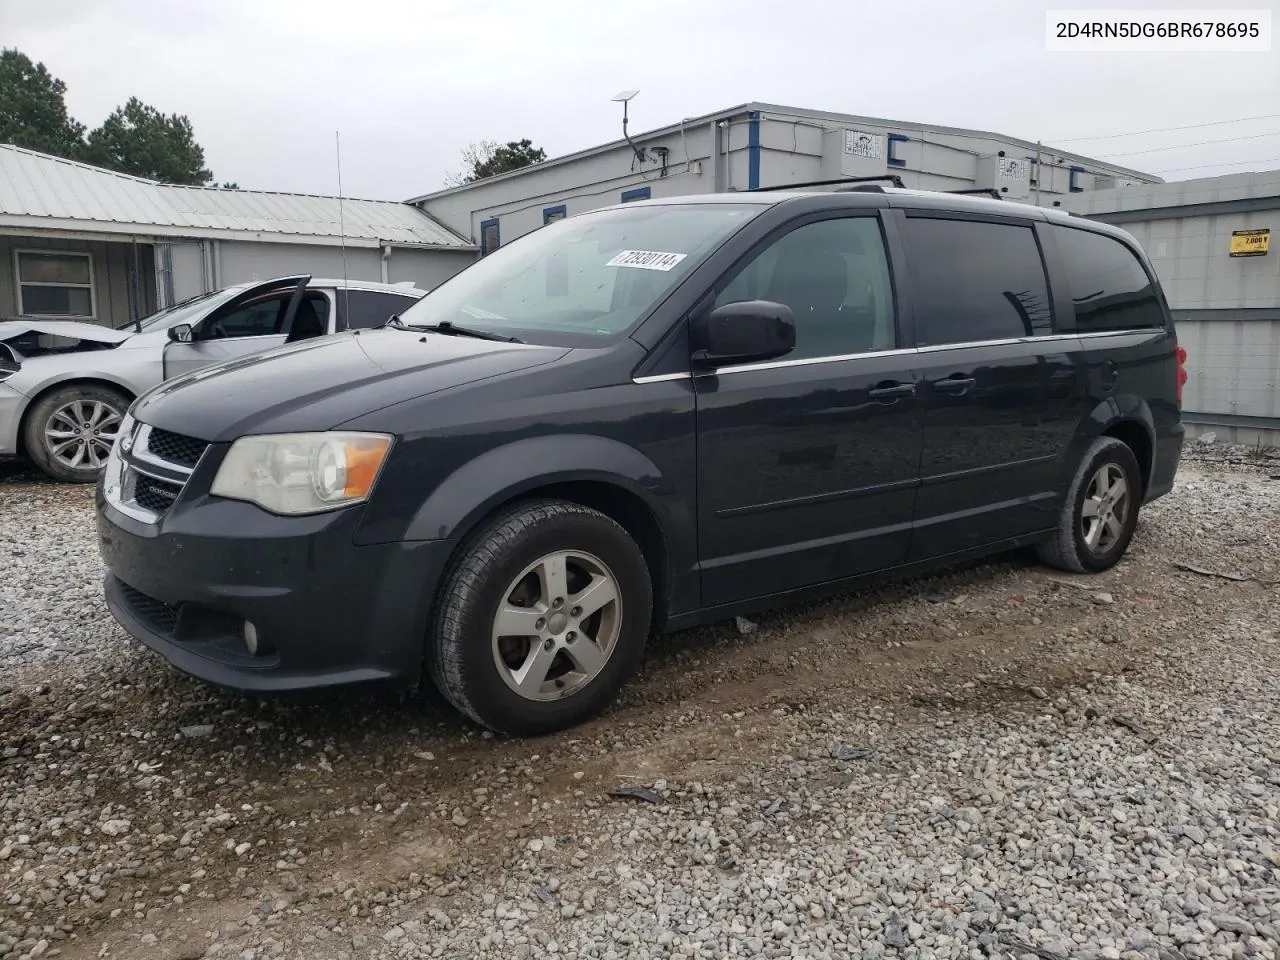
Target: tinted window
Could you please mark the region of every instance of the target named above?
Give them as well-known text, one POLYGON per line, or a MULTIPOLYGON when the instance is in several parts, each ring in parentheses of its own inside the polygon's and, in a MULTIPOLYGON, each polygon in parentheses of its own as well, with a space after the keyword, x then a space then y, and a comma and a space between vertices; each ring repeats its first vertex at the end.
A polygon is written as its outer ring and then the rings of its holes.
POLYGON ((288 299, 274 297, 239 307, 217 318, 212 325, 209 335, 215 338, 229 338, 273 335, 280 332, 280 325, 283 318, 283 309, 288 299))
MULTIPOLYGON (((279 335, 283 332, 282 327, 289 302, 293 296, 291 290, 288 295, 276 294, 239 307, 216 318, 204 336, 212 338, 230 338, 279 335)), ((309 294, 306 298, 314 310, 316 319, 322 329, 327 330, 329 304, 327 298, 320 294, 309 294)))
POLYGON ((1065 263, 1071 298, 1075 307, 1075 330, 1094 331, 1164 326, 1164 317, 1154 287, 1135 254, 1123 244, 1111 237, 1085 230, 1054 226, 1054 234, 1065 263))
POLYGON ((905 222, 916 285, 914 294, 916 339, 920 346, 1022 337, 1051 333, 1052 319, 1045 272, 1034 232, 1030 227, 969 221, 910 217, 905 222))
POLYGON ((737 301, 759 299, 783 303, 791 309, 796 321, 796 348, 787 358, 834 356, 894 348, 896 340, 890 275, 878 220, 873 217, 830 219, 804 225, 784 235, 753 258, 717 297, 716 306, 737 301))
POLYGON ((401 312, 409 307, 416 299, 395 294, 361 290, 338 290, 337 295, 340 305, 345 307, 347 327, 353 329, 365 329, 380 326, 392 316, 401 312))

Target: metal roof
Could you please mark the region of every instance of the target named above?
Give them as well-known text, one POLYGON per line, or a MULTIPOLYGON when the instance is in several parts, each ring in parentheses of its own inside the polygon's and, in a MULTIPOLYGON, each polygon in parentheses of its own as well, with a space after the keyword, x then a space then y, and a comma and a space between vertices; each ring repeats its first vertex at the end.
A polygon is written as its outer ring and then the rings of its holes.
POLYGON ((471 249, 475 247, 414 206, 401 202, 342 199, 326 196, 172 185, 134 177, 10 145, 0 144, 0 226, 153 236, 246 239, 280 242, 337 243, 343 236, 348 245, 362 247, 391 245, 471 249))

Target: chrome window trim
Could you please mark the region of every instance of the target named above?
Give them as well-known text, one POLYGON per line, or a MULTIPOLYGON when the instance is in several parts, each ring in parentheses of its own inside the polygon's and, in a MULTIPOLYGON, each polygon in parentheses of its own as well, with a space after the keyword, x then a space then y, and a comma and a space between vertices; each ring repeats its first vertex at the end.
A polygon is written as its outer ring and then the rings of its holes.
POLYGON ((638 384, 684 380, 699 376, 715 376, 761 370, 766 370, 867 359, 935 353, 950 350, 984 347, 1062 342, 1143 334, 1159 335, 1168 332, 1163 326, 1079 333, 1059 333, 1036 336, 973 341, 849 354, 733 365, 693 373, 683 372, 633 377, 631 382, 638 384))
POLYGON ((689 379, 692 374, 683 371, 675 373, 652 375, 648 375, 632 378, 632 382, 636 384, 641 384, 682 380, 689 379))
POLYGON ((1143 327, 1141 328, 1129 328, 1118 330, 1112 330, 1083 332, 1074 334, 1078 339, 1088 339, 1125 336, 1139 334, 1163 334, 1169 331, 1166 327, 1143 327))
POLYGON ((720 375, 761 370, 765 370, 867 359, 912 355, 918 352, 915 348, 899 348, 888 350, 859 352, 861 353, 762 362, 724 366, 708 371, 703 375, 720 375))

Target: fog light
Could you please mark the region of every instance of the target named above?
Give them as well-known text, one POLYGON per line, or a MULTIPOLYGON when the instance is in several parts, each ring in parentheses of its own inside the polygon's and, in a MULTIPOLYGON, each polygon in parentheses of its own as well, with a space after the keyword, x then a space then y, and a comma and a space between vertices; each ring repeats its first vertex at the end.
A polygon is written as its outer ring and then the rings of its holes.
POLYGON ((252 622, 246 621, 244 627, 243 634, 246 647, 251 656, 256 656, 258 651, 259 639, 257 628, 252 622))

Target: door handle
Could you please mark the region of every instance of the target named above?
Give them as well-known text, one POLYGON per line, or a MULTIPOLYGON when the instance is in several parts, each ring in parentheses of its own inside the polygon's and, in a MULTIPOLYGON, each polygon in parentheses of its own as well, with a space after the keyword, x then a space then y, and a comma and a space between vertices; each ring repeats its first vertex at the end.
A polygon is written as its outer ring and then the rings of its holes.
POLYGON ((963 393, 974 386, 976 382, 976 378, 954 375, 944 379, 932 381, 932 386, 938 391, 958 394, 963 393))
POLYGON ((914 396, 916 392, 915 384, 887 382, 869 390, 868 396, 878 401, 893 402, 901 398, 914 396))

